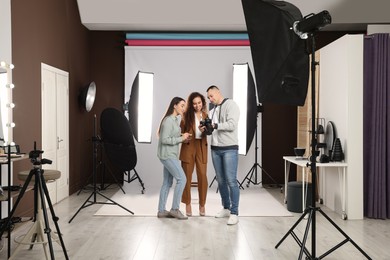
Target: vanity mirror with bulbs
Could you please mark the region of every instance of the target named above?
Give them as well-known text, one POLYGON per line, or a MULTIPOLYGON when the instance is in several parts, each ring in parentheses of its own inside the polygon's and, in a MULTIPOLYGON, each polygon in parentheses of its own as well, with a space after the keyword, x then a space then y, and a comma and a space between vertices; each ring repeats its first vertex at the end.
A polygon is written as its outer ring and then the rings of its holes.
POLYGON ((12 141, 13 133, 13 127, 15 127, 15 124, 12 119, 12 111, 15 106, 12 100, 12 92, 14 85, 11 81, 11 72, 14 67, 14 65, 1 60, 0 65, 0 123, 1 121, 0 128, 0 146, 5 146, 9 144, 14 145, 12 141))

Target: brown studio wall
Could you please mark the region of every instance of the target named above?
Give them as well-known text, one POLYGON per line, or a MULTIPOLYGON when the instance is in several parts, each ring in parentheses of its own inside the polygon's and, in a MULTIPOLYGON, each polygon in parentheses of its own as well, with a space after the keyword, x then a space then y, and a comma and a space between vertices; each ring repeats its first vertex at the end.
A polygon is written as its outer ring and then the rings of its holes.
MULTIPOLYGON (((273 179, 279 184, 284 184, 284 165, 283 156, 289 155, 293 155, 293 149, 296 145, 297 140, 296 136, 297 122, 297 107, 293 106, 274 104, 264 104, 264 111, 262 114, 262 147, 260 147, 262 154, 262 166, 273 179)), ((273 180, 263 173, 263 184, 274 184, 273 180)), ((289 175, 291 176, 295 175, 295 169, 292 169, 292 174, 289 175)))
MULTIPOLYGON (((14 130, 14 141, 20 145, 22 152, 28 152, 32 150, 34 141, 37 141, 37 148, 41 148, 41 62, 68 72, 69 76, 70 156, 70 169, 69 176, 71 190, 76 190, 82 181, 82 176, 87 170, 91 158, 84 156, 89 148, 85 145, 85 127, 80 124, 82 112, 78 106, 77 97, 80 86, 84 84, 90 80, 90 33, 85 27, 81 25, 76 0, 69 1, 65 0, 37 0, 33 1, 13 0, 11 4, 12 28, 12 54, 15 67, 13 74, 13 81, 16 86, 13 93, 13 98, 16 105, 14 112, 14 120, 17 125, 14 130)), ((32 192, 28 192, 24 197, 21 204, 18 208, 17 214, 23 215, 32 212, 32 192)), ((31 168, 31 164, 28 159, 14 164, 14 180, 17 181, 17 172, 31 168)))

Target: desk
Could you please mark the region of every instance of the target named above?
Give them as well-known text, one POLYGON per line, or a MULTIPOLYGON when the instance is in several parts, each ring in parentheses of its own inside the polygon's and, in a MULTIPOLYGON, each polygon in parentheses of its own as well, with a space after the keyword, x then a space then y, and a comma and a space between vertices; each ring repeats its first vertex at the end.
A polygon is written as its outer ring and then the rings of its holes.
MULTIPOLYGON (((319 189, 320 197, 321 199, 321 191, 325 191, 325 185, 324 176, 326 168, 332 167, 336 167, 338 169, 340 189, 341 194, 342 214, 342 219, 347 219, 346 208, 345 188, 346 184, 346 173, 347 163, 343 162, 337 162, 321 163, 317 162, 315 167, 324 168, 324 173, 320 175, 320 183, 321 189, 319 189)), ((289 177, 290 167, 291 163, 302 167, 302 213, 305 209, 305 198, 304 181, 308 181, 308 177, 306 173, 305 169, 310 166, 310 161, 305 158, 298 158, 294 156, 283 156, 285 163, 285 197, 284 202, 287 203, 287 189, 289 177)), ((316 198, 311 198, 314 200, 316 198)))
MULTIPOLYGON (((11 154, 7 154, 5 155, 1 155, 0 158, 0 186, 2 186, 1 180, 2 174, 2 169, 1 165, 7 165, 7 186, 11 186, 11 163, 17 161, 25 159, 29 158, 28 157, 28 155, 24 154, 17 155, 11 154)), ((8 205, 7 212, 8 213, 7 217, 9 217, 11 209, 11 191, 12 190, 8 189, 7 200, 7 207, 8 205)), ((11 235, 10 228, 8 228, 8 258, 10 257, 11 243, 11 235)), ((0 201, 0 219, 2 219, 2 209, 1 205, 3 201, 0 201)))

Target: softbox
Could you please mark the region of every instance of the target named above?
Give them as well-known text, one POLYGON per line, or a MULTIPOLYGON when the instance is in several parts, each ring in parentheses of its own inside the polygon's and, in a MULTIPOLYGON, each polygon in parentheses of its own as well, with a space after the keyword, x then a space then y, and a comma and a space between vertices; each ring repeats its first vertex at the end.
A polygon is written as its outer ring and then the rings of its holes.
POLYGON ((117 109, 113 108, 105 108, 102 113, 100 121, 103 145, 104 145, 105 152, 108 158, 116 167, 122 171, 128 171, 132 170, 136 166, 137 160, 137 156, 132 133, 129 122, 125 115, 117 109))
POLYGON ((309 73, 309 55, 306 51, 305 45, 305 41, 299 38, 292 29, 294 22, 302 19, 302 15, 297 7, 287 2, 281 1, 242 0, 243 7, 247 29, 249 36, 252 57, 255 73, 258 97, 259 103, 279 103, 291 105, 304 105, 307 93, 309 73))

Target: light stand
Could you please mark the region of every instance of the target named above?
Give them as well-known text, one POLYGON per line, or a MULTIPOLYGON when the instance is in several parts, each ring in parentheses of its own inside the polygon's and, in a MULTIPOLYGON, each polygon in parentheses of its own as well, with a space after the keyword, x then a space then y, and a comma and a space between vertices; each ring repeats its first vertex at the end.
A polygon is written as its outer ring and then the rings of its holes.
MULTIPOLYGON (((94 147, 93 151, 93 155, 96 159, 93 168, 100 169, 98 168, 102 167, 101 171, 101 181, 100 185, 99 190, 104 190, 110 186, 112 184, 109 184, 105 186, 104 183, 104 174, 106 170, 106 166, 105 163, 102 158, 102 149, 100 149, 100 160, 98 160, 98 158, 97 151, 99 146, 102 142, 101 138, 94 133, 94 135, 91 140, 93 143, 94 147)), ((108 170, 115 182, 122 191, 125 194, 124 190, 115 176, 109 168, 108 170)), ((82 190, 87 189, 88 184, 89 184, 91 179, 93 180, 94 176, 93 172, 89 177, 86 185, 78 191, 77 195, 79 195, 80 194, 82 190)), ((94 181, 92 181, 92 185, 94 185, 94 181)), ((98 171, 96 169, 96 175, 98 171)), ((91 188, 94 189, 94 187, 91 188)))
POLYGON ((315 75, 316 67, 319 63, 315 61, 315 41, 314 32, 309 34, 312 46, 311 59, 311 93, 312 107, 311 112, 312 114, 311 148, 310 165, 308 162, 307 167, 310 167, 312 175, 312 205, 307 207, 300 218, 297 221, 277 244, 274 248, 278 248, 290 233, 294 239, 301 248, 298 260, 302 258, 304 252, 307 259, 322 259, 340 247, 350 241, 367 259, 372 259, 332 220, 324 213, 320 207, 316 207, 316 203, 315 199, 316 195, 316 184, 317 180, 316 167, 316 158, 315 154, 317 141, 316 139, 315 118, 315 75), (345 239, 330 249, 320 256, 316 258, 316 213, 317 211, 337 229, 345 238, 345 239), (295 227, 302 221, 308 213, 308 219, 302 242, 294 232, 295 227), (305 245, 307 240, 310 227, 312 224, 311 235, 312 248, 311 253, 308 250, 305 245))
MULTIPOLYGON (((97 154, 97 145, 95 140, 93 140, 93 171, 92 175, 93 181, 93 190, 92 192, 86 200, 69 221, 68 223, 72 223, 71 222, 77 215, 82 209, 95 204, 103 204, 116 205, 134 215, 134 213, 128 209, 117 203, 113 200, 101 193, 97 187, 96 180, 96 176, 97 154), (100 202, 96 201, 97 195, 99 195, 108 200, 110 202, 100 202), (90 200, 92 196, 93 196, 93 200, 90 200)), ((94 115, 94 136, 96 137, 97 133, 96 126, 96 115, 94 115)))
POLYGON ((262 181, 258 181, 258 171, 257 167, 259 167, 274 183, 274 184, 278 186, 277 182, 273 179, 270 175, 258 162, 258 148, 259 150, 258 143, 257 133, 258 127, 257 121, 258 119, 258 114, 259 112, 263 112, 263 108, 261 106, 257 106, 257 116, 256 120, 255 137, 255 162, 245 177, 240 184, 241 188, 243 183, 247 180, 247 182, 246 186, 249 187, 250 182, 251 183, 255 185, 258 185, 262 183, 262 181), (253 176, 254 174, 254 180, 252 180, 253 176))

